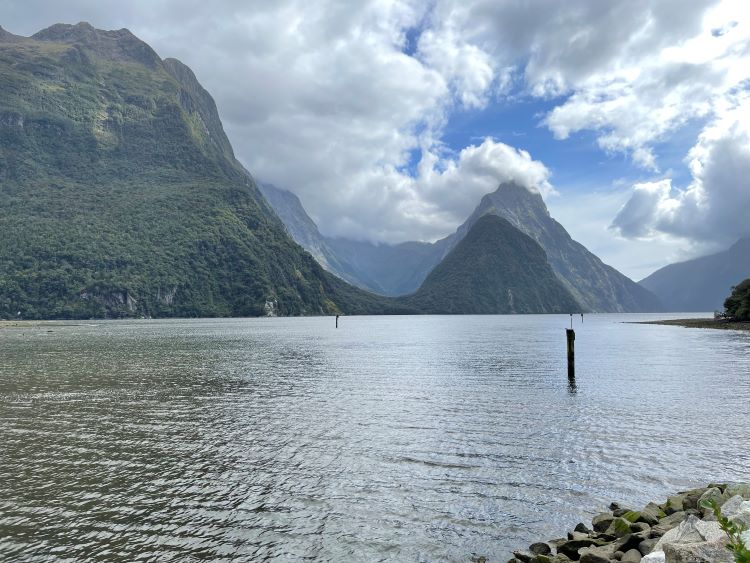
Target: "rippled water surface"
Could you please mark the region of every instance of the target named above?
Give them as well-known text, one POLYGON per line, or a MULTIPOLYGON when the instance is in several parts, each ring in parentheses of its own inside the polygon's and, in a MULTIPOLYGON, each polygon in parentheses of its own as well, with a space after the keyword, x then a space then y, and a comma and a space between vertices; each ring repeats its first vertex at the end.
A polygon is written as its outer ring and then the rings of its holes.
POLYGON ((507 561, 509 550, 561 535, 614 499, 637 506, 693 484, 750 478, 750 333, 625 324, 645 316, 592 315, 576 322, 577 382, 569 386, 565 369, 565 316, 406 317, 342 317, 337 331, 332 318, 93 322, 70 326, 0 329, 0 559, 236 560, 465 561, 482 554, 492 561, 507 561))

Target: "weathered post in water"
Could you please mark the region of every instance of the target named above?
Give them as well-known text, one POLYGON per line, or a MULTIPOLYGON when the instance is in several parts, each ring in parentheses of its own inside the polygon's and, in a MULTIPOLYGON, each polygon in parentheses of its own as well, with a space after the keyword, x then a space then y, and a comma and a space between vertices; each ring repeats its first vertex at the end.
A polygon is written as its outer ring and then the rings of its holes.
POLYGON ((335 319, 336 324, 336 328, 338 328, 339 315, 336 315, 336 321, 335 319))
POLYGON ((568 378, 571 380, 575 379, 575 365, 574 352, 575 332, 571 327, 570 329, 566 329, 567 343, 567 356, 568 378))

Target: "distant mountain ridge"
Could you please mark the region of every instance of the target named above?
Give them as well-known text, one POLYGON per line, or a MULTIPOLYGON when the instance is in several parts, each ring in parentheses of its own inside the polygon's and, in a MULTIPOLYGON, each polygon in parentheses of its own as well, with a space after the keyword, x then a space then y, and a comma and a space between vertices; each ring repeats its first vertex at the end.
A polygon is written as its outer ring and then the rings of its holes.
POLYGON ((486 214, 499 215, 541 245, 556 275, 586 312, 645 312, 661 310, 661 305, 654 295, 602 261, 582 245, 573 240, 564 228, 551 217, 540 194, 513 183, 500 184, 495 192, 485 195, 471 216, 451 235, 433 243, 407 242, 396 245, 381 245, 322 236, 296 197, 283 199, 269 196, 267 190, 280 190, 273 187, 261 188, 286 224, 289 216, 294 216, 295 227, 289 230, 297 241, 314 255, 324 247, 326 266, 329 270, 359 286, 386 295, 408 294, 417 290, 431 272, 463 238, 480 217, 486 214))
POLYGON ((643 286, 658 296, 668 311, 677 312, 709 312, 723 309, 724 300, 734 286, 750 276, 750 236, 739 240, 726 251, 663 267, 639 282, 643 286))

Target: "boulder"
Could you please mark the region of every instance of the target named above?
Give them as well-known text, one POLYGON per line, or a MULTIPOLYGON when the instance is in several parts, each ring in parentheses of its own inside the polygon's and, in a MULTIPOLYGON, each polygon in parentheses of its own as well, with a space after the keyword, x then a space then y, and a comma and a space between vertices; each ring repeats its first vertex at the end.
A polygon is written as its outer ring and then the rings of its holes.
POLYGON ((727 500, 722 506, 722 514, 730 519, 735 516, 739 513, 742 506, 745 501, 741 495, 734 495, 727 500))
POLYGON ((619 508, 617 509, 612 511, 613 516, 618 517, 622 517, 626 514, 634 511, 628 508, 619 508))
POLYGON ((614 549, 607 545, 599 547, 590 547, 579 549, 580 559, 580 563, 609 563, 614 556, 614 549))
POLYGON ((641 559, 641 563, 666 563, 666 557, 664 551, 655 551, 645 556, 641 559))
POLYGON ((539 554, 532 561, 532 563, 570 563, 571 559, 561 554, 551 555, 543 555, 539 554))
POLYGON ((652 535, 657 537, 665 534, 669 530, 680 524, 688 515, 683 512, 677 512, 665 517, 660 520, 658 524, 652 527, 652 535))
POLYGON ((640 521, 647 523, 652 526, 658 524, 660 519, 665 517, 666 515, 657 504, 651 502, 645 507, 640 512, 640 521))
POLYGON ((639 543, 638 548, 641 554, 645 556, 653 551, 656 544, 659 540, 659 538, 651 538, 644 540, 639 543))
POLYGON ((595 546, 601 546, 605 542, 591 538, 583 539, 570 540, 557 546, 557 552, 573 560, 577 560, 580 558, 579 549, 595 546))
POLYGON ((700 509, 702 504, 708 502, 715 501, 720 507, 726 499, 723 495, 722 491, 716 487, 711 487, 706 489, 699 499, 698 506, 700 509))
POLYGON ((699 500, 704 493, 706 492, 707 488, 702 488, 692 489, 688 491, 681 492, 682 499, 683 509, 697 509, 699 500))
POLYGON ((592 520, 592 526, 595 531, 602 532, 608 528, 615 517, 610 513, 602 513, 595 516, 592 520))
POLYGON ((642 555, 637 549, 631 549, 625 553, 621 559, 622 563, 640 563, 642 555))
POLYGON ((550 546, 546 543, 540 542, 529 545, 529 551, 536 555, 549 555, 552 551, 550 546))
POLYGON ((515 558, 519 560, 523 563, 530 563, 534 555, 528 552, 517 550, 512 552, 515 558))
POLYGON ((696 516, 691 515, 676 527, 666 532, 660 539, 654 547, 654 550, 666 550, 666 545, 708 542, 712 542, 726 539, 726 535, 721 529, 718 522, 707 522, 699 520, 696 516))
POLYGON ((728 497, 739 495, 748 500, 750 500, 750 483, 735 483, 737 484, 728 485, 725 491, 728 497))
POLYGON ((605 533, 612 536, 619 538, 631 533, 630 527, 631 523, 627 520, 623 518, 619 517, 613 520, 610 524, 605 533))
POLYGON ((631 533, 613 541, 612 545, 616 551, 620 551, 624 553, 632 549, 637 549, 641 542, 649 538, 649 532, 640 532, 638 533, 631 533))
POLYGON ((592 532, 591 531, 586 525, 582 523, 579 523, 575 526, 574 531, 581 533, 589 534, 592 532))
POLYGON ((683 496, 679 494, 668 497, 666 504, 664 506, 664 512, 668 515, 678 512, 682 511, 686 508, 683 507, 683 496))
POLYGON ((664 546, 664 551, 666 559, 670 563, 734 563, 734 557, 722 540, 709 541, 692 543, 669 543, 664 546))
POLYGON ((650 532, 651 526, 643 522, 636 522, 630 525, 631 532, 650 532))
POLYGON ((731 519, 734 523, 745 528, 746 529, 750 529, 750 501, 744 501, 740 506, 738 511, 731 519))

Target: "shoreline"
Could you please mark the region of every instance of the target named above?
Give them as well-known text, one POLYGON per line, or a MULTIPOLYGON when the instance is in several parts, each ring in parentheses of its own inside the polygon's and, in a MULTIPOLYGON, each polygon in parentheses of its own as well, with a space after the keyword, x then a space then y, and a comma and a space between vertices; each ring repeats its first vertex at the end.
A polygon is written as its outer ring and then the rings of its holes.
POLYGON ((609 507, 609 511, 594 515, 590 528, 581 522, 566 537, 533 543, 525 550, 516 550, 508 563, 567 563, 574 560, 583 563, 663 563, 670 561, 678 563, 693 562, 734 563, 733 553, 726 547, 730 539, 722 529, 713 511, 703 506, 704 502, 714 501, 721 509, 722 515, 745 529, 740 538, 746 547, 750 547, 750 491, 750 483, 710 484, 704 487, 682 491, 670 496, 661 505, 651 502, 639 511, 614 502, 609 507))
POLYGON ((0 320, 0 329, 25 329, 55 327, 59 327, 80 326, 85 323, 80 322, 59 320, 0 320))
POLYGON ((723 319, 703 318, 687 318, 685 319, 655 320, 653 321, 632 321, 631 324, 644 324, 659 325, 678 326, 686 328, 704 328, 724 330, 739 330, 750 331, 750 321, 732 321, 723 319))

